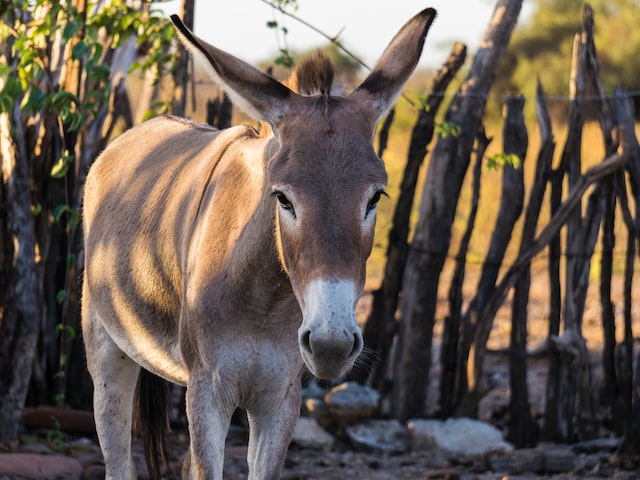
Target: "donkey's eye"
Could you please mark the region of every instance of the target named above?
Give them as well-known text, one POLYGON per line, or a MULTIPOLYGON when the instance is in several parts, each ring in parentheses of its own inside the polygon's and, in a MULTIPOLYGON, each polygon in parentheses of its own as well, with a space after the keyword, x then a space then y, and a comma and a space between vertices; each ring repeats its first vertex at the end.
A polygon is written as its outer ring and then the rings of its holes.
POLYGON ((367 204, 366 212, 365 216, 366 216, 377 207, 377 205, 382 196, 387 194, 382 190, 377 190, 367 204))
POLYGON ((291 212, 291 214, 295 216, 295 211, 292 204, 286 196, 285 194, 279 191, 275 191, 274 194, 281 208, 290 212, 291 212))

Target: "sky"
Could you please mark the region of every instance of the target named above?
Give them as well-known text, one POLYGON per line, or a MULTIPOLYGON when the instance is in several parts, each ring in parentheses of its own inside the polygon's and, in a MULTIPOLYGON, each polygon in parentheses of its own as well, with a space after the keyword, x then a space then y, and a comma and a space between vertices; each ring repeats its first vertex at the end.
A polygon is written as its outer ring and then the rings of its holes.
MULTIPOLYGON (((475 52, 490 21, 496 2, 492 0, 299 0, 296 15, 331 37, 339 34, 339 42, 369 65, 373 65, 400 27, 415 14, 427 7, 434 7, 439 12, 429 32, 420 64, 421 67, 437 68, 445 61, 455 41, 463 41, 467 46, 471 55, 475 52)), ((196 0, 194 29, 196 34, 208 42, 252 64, 277 56, 279 44, 274 30, 267 28, 267 22, 273 20, 286 27, 288 48, 293 51, 302 51, 327 45, 326 39, 293 19, 285 17, 260 0, 196 0)), ((167 14, 177 13, 180 7, 180 0, 174 0, 162 5, 167 14)), ((519 20, 527 17, 526 1, 519 20)))

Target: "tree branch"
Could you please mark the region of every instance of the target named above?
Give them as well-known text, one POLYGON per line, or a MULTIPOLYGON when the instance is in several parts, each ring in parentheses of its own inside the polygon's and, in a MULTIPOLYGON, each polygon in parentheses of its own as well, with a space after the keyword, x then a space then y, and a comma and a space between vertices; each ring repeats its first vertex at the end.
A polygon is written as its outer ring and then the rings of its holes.
POLYGON ((372 69, 366 63, 346 48, 338 39, 341 34, 344 30, 344 26, 335 36, 331 36, 321 30, 305 20, 292 13, 285 10, 281 5, 269 0, 259 0, 301 24, 315 32, 326 39, 340 49, 346 54, 366 69, 370 71, 372 69))

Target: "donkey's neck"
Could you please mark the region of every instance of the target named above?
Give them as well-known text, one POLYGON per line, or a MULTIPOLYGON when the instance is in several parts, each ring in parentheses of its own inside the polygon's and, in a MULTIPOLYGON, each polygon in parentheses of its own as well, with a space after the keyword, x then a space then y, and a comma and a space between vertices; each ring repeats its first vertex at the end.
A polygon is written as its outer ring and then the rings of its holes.
POLYGON ((237 155, 232 145, 225 153, 226 160, 222 159, 203 195, 203 204, 208 206, 199 211, 193 251, 206 251, 211 253, 193 264, 195 268, 189 278, 196 292, 205 289, 209 293, 196 296, 202 301, 224 302, 231 300, 233 304, 250 310, 268 313, 273 309, 280 308, 284 302, 290 305, 293 295, 289 280, 282 268, 277 250, 275 236, 275 200, 267 189, 266 172, 268 162, 277 147, 277 143, 273 138, 253 137, 242 145, 243 155, 237 155))
POLYGON ((294 298, 289 280, 281 264, 277 249, 275 237, 275 201, 269 192, 264 192, 261 201, 250 221, 245 227, 236 244, 229 266, 230 280, 236 292, 246 297, 251 297, 257 308, 266 311, 276 307, 278 303, 294 298))

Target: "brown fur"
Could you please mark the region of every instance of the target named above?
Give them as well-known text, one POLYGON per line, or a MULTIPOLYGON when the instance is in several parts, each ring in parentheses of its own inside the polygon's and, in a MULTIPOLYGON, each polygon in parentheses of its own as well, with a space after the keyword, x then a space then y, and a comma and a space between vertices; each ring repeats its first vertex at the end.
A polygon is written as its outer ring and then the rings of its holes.
MULTIPOLYGON (((375 219, 374 203, 387 182, 384 166, 370 144, 377 121, 388 110, 417 63, 434 11, 428 9, 415 16, 402 28, 368 78, 349 97, 329 96, 333 73, 321 55, 299 65, 294 82, 299 94, 245 63, 197 38, 174 18, 180 36, 191 52, 204 58, 212 76, 240 106, 271 127, 269 135, 259 135, 252 127, 235 127, 222 131, 170 116, 147 121, 120 136, 97 159, 86 178, 83 216, 85 251, 82 316, 88 367, 94 382, 94 413, 108 480, 135 477, 130 448, 133 393, 142 368, 160 378, 187 386, 187 406, 191 444, 184 472, 191 479, 222 479, 225 434, 232 414, 239 407, 247 410, 250 427, 248 455, 249 479, 277 479, 301 406, 301 376, 306 367, 319 378, 337 378, 347 373, 362 350, 362 337, 355 319, 355 305, 364 288, 366 260, 372 248, 375 219)), ((163 431, 165 396, 150 408, 143 431, 154 436, 149 452, 160 460, 159 442, 163 431)), ((141 387, 150 386, 148 372, 142 372, 141 387)), ((143 403, 149 403, 149 389, 140 396, 143 403)))
POLYGON ((292 73, 290 77, 285 84, 292 90, 297 93, 304 96, 311 96, 315 95, 328 96, 330 95, 334 77, 334 68, 328 57, 323 53, 319 51, 314 54, 302 60, 292 73))

